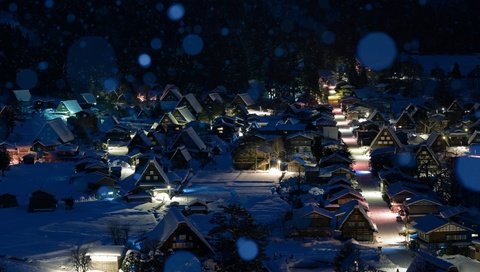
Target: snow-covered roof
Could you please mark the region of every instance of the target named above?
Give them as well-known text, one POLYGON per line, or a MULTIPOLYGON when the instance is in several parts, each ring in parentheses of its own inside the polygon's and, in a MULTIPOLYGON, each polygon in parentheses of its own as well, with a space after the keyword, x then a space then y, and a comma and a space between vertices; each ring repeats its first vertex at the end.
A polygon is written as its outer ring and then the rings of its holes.
POLYGON ((403 192, 407 192, 413 195, 417 195, 419 193, 405 185, 403 182, 394 182, 388 186, 387 194, 389 198, 391 198, 398 194, 402 193, 403 192))
POLYGON ((427 215, 420 217, 416 219, 415 220, 414 228, 422 232, 427 233, 431 232, 441 227, 450 223, 449 221, 438 216, 431 214, 427 214, 427 215))
POLYGON ((203 111, 203 108, 197 99, 192 93, 188 93, 183 97, 190 105, 197 114, 203 111))
POLYGON ((219 93, 209 93, 208 95, 213 102, 214 100, 214 102, 223 104, 224 103, 223 99, 219 93))
POLYGON ((96 98, 93 94, 89 93, 81 93, 81 95, 85 102, 89 104, 94 105, 97 103, 96 98))
POLYGON ((475 140, 480 133, 479 131, 475 130, 474 133, 472 133, 468 140, 468 145, 471 145, 475 140))
POLYGON ((297 133, 287 136, 286 140, 287 139, 288 140, 299 137, 304 138, 309 140, 313 140, 314 139, 310 136, 304 133, 300 132, 298 133, 297 133))
POLYGON ((188 227, 205 245, 211 252, 215 252, 211 246, 208 242, 203 235, 191 221, 183 215, 179 209, 172 207, 167 213, 161 221, 151 231, 147 232, 141 240, 145 240, 144 239, 156 241, 161 245, 169 239, 172 235, 179 227, 181 225, 188 227))
POLYGON ((60 102, 58 107, 57 108, 61 106, 63 104, 70 114, 75 114, 79 112, 83 110, 82 109, 77 100, 65 100, 60 102))
POLYGON ((163 101, 170 92, 179 100, 182 98, 182 95, 179 90, 177 86, 171 84, 167 84, 169 85, 166 85, 161 97, 160 98, 161 101, 163 101))
POLYGON ((31 95, 29 90, 27 89, 25 90, 13 90, 14 95, 17 100, 17 101, 24 102, 29 102, 31 99, 31 95))
MULTIPOLYGON (((184 118, 186 123, 188 123, 196 120, 195 116, 194 116, 188 108, 189 107, 184 106, 183 107, 179 107, 175 108, 175 112, 176 111, 184 118)), ((177 122, 178 124, 178 119, 177 122)))
POLYGON ((435 162, 438 165, 440 165, 440 161, 438 159, 436 155, 431 148, 426 145, 421 145, 416 154, 417 157, 422 151, 427 151, 431 157, 435 162))
POLYGON ((68 128, 61 118, 57 118, 46 122, 38 134, 34 139, 43 143, 55 143, 59 141, 62 143, 66 143, 70 142, 74 140, 74 136, 72 132, 68 128))
POLYGON ((250 95, 247 93, 240 93, 242 94, 237 94, 237 98, 238 97, 244 102, 245 106, 250 106, 254 104, 254 102, 250 95))
MULTIPOLYGON (((150 159, 145 165, 140 172, 140 174, 135 184, 138 185, 138 184, 141 180, 141 179, 145 174, 146 171, 150 165, 153 165, 154 167, 160 175, 162 179, 166 185, 170 184, 170 180, 166 173, 165 173, 163 169, 155 159, 150 159)), ((149 181, 152 183, 158 183, 162 181, 160 181, 149 181)), ((143 182, 142 180, 142 183, 149 183, 147 182, 143 182)))
POLYGON ((432 197, 425 195, 416 195, 407 200, 405 200, 405 205, 408 206, 412 205, 418 202, 423 201, 429 202, 436 205, 441 206, 442 204, 439 200, 435 199, 432 197))
POLYGON ((121 245, 96 245, 98 246, 93 246, 88 249, 88 251, 87 255, 91 256, 94 255, 111 256, 122 257, 125 252, 125 246, 121 245))
POLYGON ((353 175, 353 171, 349 168, 342 164, 334 164, 328 166, 319 168, 319 177, 330 177, 332 172, 339 170, 343 170, 347 172, 348 173, 353 175))
POLYGON ((444 209, 440 212, 440 216, 445 219, 449 219, 450 218, 466 212, 467 210, 466 208, 460 205, 459 206, 449 207, 448 207, 444 209))
POLYGON ((191 155, 185 147, 186 146, 179 146, 174 153, 170 159, 172 160, 175 157, 180 155, 181 156, 188 162, 189 161, 192 159, 191 155))
POLYGON ((352 185, 352 182, 350 178, 349 178, 345 175, 337 175, 339 176, 335 176, 331 178, 330 178, 327 184, 331 186, 337 184, 337 183, 341 183, 343 182, 347 184, 352 185))
POLYGON ((293 210, 293 213, 295 217, 306 217, 313 213, 319 214, 328 218, 332 218, 334 214, 332 212, 325 209, 321 208, 316 205, 307 205, 303 207, 302 208, 293 210))
POLYGON ((384 127, 380 129, 380 130, 373 140, 372 142, 372 146, 377 143, 378 138, 382 137, 384 131, 388 131, 388 132, 398 147, 402 147, 402 144, 400 140, 392 127, 384 127))
POLYGON ((343 161, 348 164, 350 164, 352 163, 352 159, 349 158, 338 153, 339 152, 335 152, 325 157, 322 157, 319 162, 320 166, 323 163, 333 159, 339 159, 343 161))
POLYGON ((338 228, 341 228, 345 223, 348 219, 351 214, 357 208, 368 222, 370 227, 373 231, 377 231, 378 230, 376 225, 367 214, 363 206, 359 205, 359 201, 349 201, 341 206, 339 210, 337 211, 336 216, 341 216, 341 218, 338 223, 338 228))
POLYGON ((425 271, 427 269, 432 272, 458 271, 456 270, 452 270, 455 266, 451 263, 444 260, 436 257, 425 252, 421 250, 418 250, 415 257, 410 264, 407 272, 425 271))
POLYGON ((192 127, 188 127, 183 130, 179 136, 180 137, 184 137, 184 136, 188 137, 197 148, 199 150, 204 150, 207 148, 204 142, 203 141, 193 129, 192 127))
POLYGON ((349 195, 350 195, 358 199, 363 201, 364 199, 364 198, 360 193, 355 190, 351 189, 344 189, 331 196, 328 200, 331 202, 332 202, 344 196, 349 195))

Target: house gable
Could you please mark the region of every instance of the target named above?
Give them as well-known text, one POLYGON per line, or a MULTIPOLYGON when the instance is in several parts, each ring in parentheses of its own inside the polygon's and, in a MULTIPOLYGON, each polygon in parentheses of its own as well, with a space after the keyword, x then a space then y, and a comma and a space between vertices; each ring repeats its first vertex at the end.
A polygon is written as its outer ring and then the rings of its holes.
POLYGON ((372 142, 370 148, 372 149, 384 147, 401 147, 402 145, 400 141, 393 130, 394 129, 392 129, 388 127, 383 127, 379 132, 372 142))
POLYGON ((170 186, 170 181, 168 177, 161 166, 159 165, 157 161, 152 159, 146 164, 137 180, 135 184, 137 186, 144 187, 167 188, 170 186))

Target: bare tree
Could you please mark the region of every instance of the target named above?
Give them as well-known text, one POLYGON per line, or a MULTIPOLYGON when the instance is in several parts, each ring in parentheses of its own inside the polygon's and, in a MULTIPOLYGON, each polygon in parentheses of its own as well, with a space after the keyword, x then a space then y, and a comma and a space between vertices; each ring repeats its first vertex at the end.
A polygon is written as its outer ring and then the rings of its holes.
POLYGON ((89 256, 87 255, 88 251, 88 247, 77 246, 76 248, 71 251, 71 255, 73 267, 76 272, 87 272, 91 267, 91 260, 89 256))
POLYGON ((110 234, 114 244, 117 245, 126 245, 128 241, 130 230, 130 226, 126 225, 122 225, 117 222, 111 221, 113 222, 110 222, 107 228, 108 228, 109 235, 110 234))

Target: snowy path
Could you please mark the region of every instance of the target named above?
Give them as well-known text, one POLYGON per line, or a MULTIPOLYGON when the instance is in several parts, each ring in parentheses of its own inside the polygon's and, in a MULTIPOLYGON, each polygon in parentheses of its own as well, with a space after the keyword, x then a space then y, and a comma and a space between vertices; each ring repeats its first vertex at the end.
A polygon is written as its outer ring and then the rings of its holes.
POLYGON ((342 134, 342 139, 348 146, 354 161, 353 166, 363 195, 369 204, 370 210, 369 215, 376 224, 378 228, 378 232, 376 235, 376 242, 370 246, 378 247, 382 247, 382 252, 393 262, 398 265, 400 271, 406 271, 406 269, 411 262, 414 256, 410 250, 406 249, 403 243, 405 238, 399 235, 403 225, 402 223, 396 222, 396 214, 392 213, 383 199, 379 188, 377 179, 370 173, 369 161, 370 159, 367 148, 359 146, 352 132, 352 128, 348 125, 349 121, 346 120, 340 108, 334 108, 333 112, 337 121, 337 126, 342 134))

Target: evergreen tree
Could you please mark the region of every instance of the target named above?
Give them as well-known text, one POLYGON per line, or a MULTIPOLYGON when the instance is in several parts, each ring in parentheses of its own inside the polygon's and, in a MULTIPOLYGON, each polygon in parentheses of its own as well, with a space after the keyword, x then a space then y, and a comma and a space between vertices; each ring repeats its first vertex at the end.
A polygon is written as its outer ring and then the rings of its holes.
POLYGON ((212 239, 212 245, 216 248, 219 253, 217 261, 221 271, 262 271, 262 262, 265 257, 264 251, 266 244, 266 231, 265 227, 256 223, 253 217, 245 208, 238 204, 232 204, 223 207, 222 211, 215 214, 210 222, 215 225, 209 234, 212 239), (258 249, 258 254, 251 260, 244 260, 239 254, 239 248, 238 244, 242 239, 246 239, 254 241, 258 249))
POLYGON ((6 176, 4 175, 4 171, 8 169, 11 161, 11 156, 9 152, 4 148, 0 148, 0 169, 2 172, 2 176, 6 176))
POLYGON ((137 253, 133 251, 129 251, 131 252, 128 252, 125 258, 122 263, 121 269, 125 272, 134 272, 139 271, 139 267, 140 263, 139 258, 137 253))

